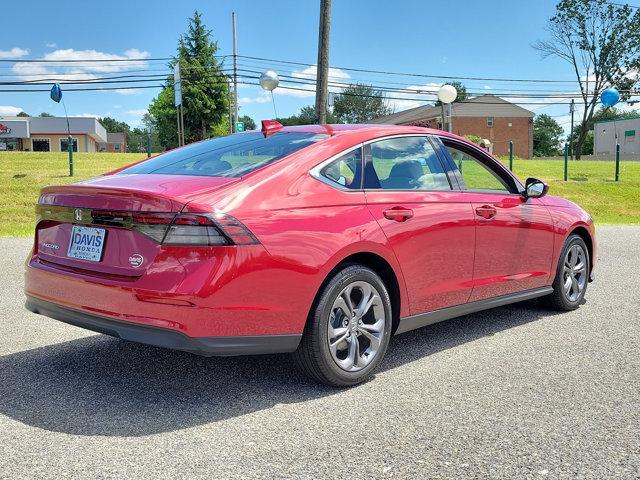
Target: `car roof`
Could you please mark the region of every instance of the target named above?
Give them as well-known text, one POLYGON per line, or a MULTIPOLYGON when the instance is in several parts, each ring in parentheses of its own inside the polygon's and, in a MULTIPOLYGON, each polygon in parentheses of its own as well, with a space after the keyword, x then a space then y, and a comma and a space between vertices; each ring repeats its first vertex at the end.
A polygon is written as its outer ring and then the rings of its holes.
POLYGON ((406 125, 357 124, 324 124, 322 125, 312 124, 310 125, 305 125, 287 126, 282 128, 281 132, 299 132, 321 134, 327 134, 332 136, 341 135, 347 135, 352 132, 369 133, 375 136, 379 136, 399 134, 426 134, 444 136, 467 141, 462 137, 451 133, 436 129, 406 125))

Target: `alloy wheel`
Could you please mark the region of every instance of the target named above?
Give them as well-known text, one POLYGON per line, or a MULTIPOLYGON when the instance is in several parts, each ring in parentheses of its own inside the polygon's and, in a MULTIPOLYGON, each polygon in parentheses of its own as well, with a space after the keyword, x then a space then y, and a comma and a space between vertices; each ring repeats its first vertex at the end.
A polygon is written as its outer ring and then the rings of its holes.
POLYGON ((577 301, 582 293, 585 287, 587 279, 587 256, 585 251, 582 246, 578 244, 570 246, 565 255, 563 273, 563 288, 566 298, 571 302, 577 301))
POLYGON ((328 326, 328 343, 332 358, 341 369, 352 372, 361 370, 371 363, 378 353, 383 339, 386 319, 385 309, 379 292, 373 285, 364 281, 355 281, 344 287, 333 303, 329 317, 328 326))

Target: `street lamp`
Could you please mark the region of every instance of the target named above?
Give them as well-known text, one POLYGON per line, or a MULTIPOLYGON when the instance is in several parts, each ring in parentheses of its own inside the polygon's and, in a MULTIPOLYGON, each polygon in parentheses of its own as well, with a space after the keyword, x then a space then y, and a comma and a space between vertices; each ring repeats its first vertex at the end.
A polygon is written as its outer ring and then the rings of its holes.
POLYGON ((457 97, 457 91, 455 87, 451 85, 446 84, 442 85, 438 92, 438 98, 442 105, 442 124, 443 130, 445 124, 444 105, 447 104, 449 122, 448 123, 448 131, 452 133, 451 114, 451 104, 457 97))
POLYGON ((276 110, 274 97, 273 92, 277 87, 279 83, 279 78, 276 72, 269 70, 261 74, 259 82, 263 90, 271 92, 272 101, 274 112, 275 118, 277 118, 277 114, 276 110))

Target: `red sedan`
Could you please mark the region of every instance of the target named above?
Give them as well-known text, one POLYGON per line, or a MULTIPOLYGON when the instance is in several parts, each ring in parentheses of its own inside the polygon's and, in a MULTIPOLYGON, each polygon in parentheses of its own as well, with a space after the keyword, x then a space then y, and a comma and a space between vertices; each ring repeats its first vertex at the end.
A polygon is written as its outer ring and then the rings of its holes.
POLYGON ((380 365, 392 335, 468 313, 538 297, 555 309, 570 310, 580 306, 592 274, 595 244, 592 217, 572 202, 547 195, 547 185, 532 177, 523 184, 486 151, 460 137, 440 131, 408 126, 352 125, 283 127, 276 122, 264 121, 262 130, 212 139, 176 149, 88 181, 44 188, 38 201, 34 248, 25 273, 28 310, 118 338, 207 355, 230 355, 293 352, 298 365, 315 380, 343 387, 363 381, 380 365))

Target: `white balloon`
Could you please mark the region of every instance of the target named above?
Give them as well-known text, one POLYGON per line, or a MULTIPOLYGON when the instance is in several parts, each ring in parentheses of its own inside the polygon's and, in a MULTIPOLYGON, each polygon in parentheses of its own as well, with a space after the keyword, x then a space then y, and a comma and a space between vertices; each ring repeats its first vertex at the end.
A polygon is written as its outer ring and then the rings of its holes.
POLYGON ((269 70, 262 73, 259 81, 262 88, 267 91, 272 91, 278 86, 279 82, 279 78, 276 72, 272 71, 273 70, 269 70))
POLYGON ((455 100, 457 96, 457 92, 456 88, 451 85, 445 84, 439 89, 438 94, 438 98, 442 103, 447 104, 451 103, 455 100))

